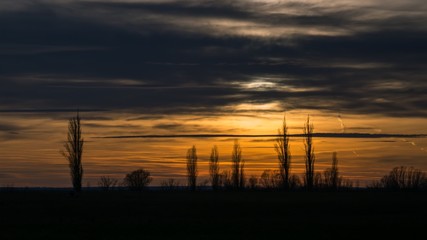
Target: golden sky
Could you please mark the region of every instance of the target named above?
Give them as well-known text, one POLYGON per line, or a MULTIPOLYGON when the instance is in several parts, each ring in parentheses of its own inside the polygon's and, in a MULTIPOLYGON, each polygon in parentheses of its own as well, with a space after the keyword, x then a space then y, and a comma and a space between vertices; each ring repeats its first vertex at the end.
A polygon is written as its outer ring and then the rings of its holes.
MULTIPOLYGON (((165 115, 158 115, 155 119, 143 115, 121 114, 112 114, 108 117, 115 120, 103 120, 100 113, 81 113, 84 137, 86 141, 83 162, 84 172, 84 185, 96 186, 98 178, 107 175, 121 180, 126 173, 141 167, 150 171, 154 178, 153 186, 166 179, 174 178, 185 184, 186 150, 194 144, 198 149, 200 179, 208 179, 208 163, 210 151, 214 144, 219 147, 221 170, 229 169, 234 137, 225 137, 202 138, 197 136, 190 138, 103 138, 114 136, 168 135, 223 134, 236 134, 261 135, 276 134, 283 117, 283 113, 267 113, 254 111, 252 115, 235 113, 229 116, 165 115)), ((425 138, 386 137, 382 138, 352 138, 350 133, 369 133, 374 135, 384 133, 403 134, 426 133, 418 131, 418 126, 427 124, 425 119, 407 119, 380 117, 374 118, 337 114, 326 114, 299 110, 286 113, 290 134, 300 134, 307 114, 310 114, 316 133, 336 133, 348 137, 332 138, 315 137, 316 171, 322 171, 331 165, 332 152, 338 152, 340 172, 346 177, 362 185, 382 176, 395 166, 402 165, 412 166, 422 169, 427 169, 427 142, 425 138)), ((3 114, 3 122, 17 125, 24 129, 18 132, 7 132, 2 134, 0 183, 18 186, 69 186, 70 182, 67 163, 60 153, 67 132, 67 115, 72 118, 72 112, 56 120, 42 114, 3 114)), ((243 152, 243 158, 246 162, 247 176, 260 176, 265 169, 277 169, 277 158, 274 151, 274 137, 254 137, 239 139, 243 152)), ((292 156, 292 172, 302 176, 304 169, 304 155, 303 138, 294 136, 290 141, 292 156)), ((236 106, 237 110, 243 106, 236 106)))

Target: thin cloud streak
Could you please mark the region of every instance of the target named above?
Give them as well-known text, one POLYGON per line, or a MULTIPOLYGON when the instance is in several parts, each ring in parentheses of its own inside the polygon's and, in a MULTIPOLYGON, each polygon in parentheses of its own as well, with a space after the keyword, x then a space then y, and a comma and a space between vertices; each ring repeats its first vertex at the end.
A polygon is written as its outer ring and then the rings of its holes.
MULTIPOLYGON (((118 139, 125 138, 261 138, 276 137, 279 135, 271 134, 179 134, 175 135, 174 134, 170 135, 146 135, 124 136, 116 136, 96 137, 93 138, 114 138, 118 139)), ((427 137, 427 134, 380 134, 358 133, 313 133, 313 137, 320 138, 404 138, 423 138, 427 137)), ((306 136, 303 134, 289 134, 290 137, 297 137, 301 138, 306 136)))

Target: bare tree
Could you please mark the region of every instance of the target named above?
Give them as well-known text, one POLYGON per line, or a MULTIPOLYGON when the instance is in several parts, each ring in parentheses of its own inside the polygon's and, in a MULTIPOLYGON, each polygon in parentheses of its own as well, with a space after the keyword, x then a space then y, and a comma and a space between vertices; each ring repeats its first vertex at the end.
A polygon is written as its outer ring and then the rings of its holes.
POLYGON ((278 131, 278 136, 276 139, 275 150, 277 154, 279 163, 279 170, 282 180, 282 184, 285 189, 289 189, 290 172, 291 162, 291 155, 290 151, 289 142, 288 128, 286 122, 286 116, 284 116, 282 126, 278 131))
POLYGON ((219 156, 217 146, 214 146, 212 149, 210 157, 209 168, 210 178, 213 190, 217 190, 220 186, 220 175, 219 160, 219 156))
POLYGON ((118 181, 117 179, 114 179, 108 176, 102 176, 98 182, 98 186, 103 189, 103 190, 108 191, 115 187, 117 185, 118 181))
POLYGON ((289 184, 289 188, 292 189, 296 189, 300 187, 301 185, 301 181, 298 175, 291 175, 290 177, 289 184))
POLYGON ((238 141, 239 140, 235 140, 233 147, 232 156, 232 169, 231 174, 232 184, 235 189, 240 189, 244 188, 245 184, 245 180, 244 167, 245 163, 243 159, 242 158, 242 153, 240 145, 238 141))
POLYGON ((261 175, 260 180, 260 182, 261 186, 266 189, 276 189, 280 187, 281 185, 281 176, 279 171, 275 171, 268 169, 266 171, 265 169, 261 175))
POLYGON ((220 181, 222 186, 226 189, 232 189, 234 187, 233 184, 232 175, 230 170, 224 170, 220 175, 220 181))
POLYGON ((323 174, 324 176, 324 184, 326 188, 328 188, 336 190, 341 186, 342 182, 342 178, 339 176, 338 165, 337 153, 335 152, 334 151, 333 155, 331 168, 326 169, 323 174))
POLYGON ((162 181, 161 184, 162 189, 166 191, 173 191, 177 190, 180 186, 180 182, 172 178, 169 178, 169 179, 162 181))
POLYGON ((314 179, 314 171, 315 157, 313 143, 313 139, 312 141, 314 127, 312 123, 310 123, 310 118, 308 115, 306 124, 304 126, 304 135, 305 157, 305 187, 309 190, 313 189, 314 179))
POLYGON ((249 188, 253 190, 257 189, 258 185, 258 178, 256 176, 252 175, 248 180, 249 186, 249 188))
POLYGON ((124 179, 124 185, 128 187, 131 190, 136 191, 140 191, 144 190, 146 186, 148 186, 150 182, 151 184, 152 178, 150 172, 145 170, 142 168, 139 169, 134 171, 130 173, 128 173, 124 179))
POLYGON ((391 170, 388 175, 386 175, 379 181, 381 182, 374 184, 383 188, 393 190, 407 190, 409 189, 414 190, 418 190, 427 187, 427 175, 419 169, 416 169, 412 167, 400 166, 401 167, 396 167, 391 170))
POLYGON ((84 140, 82 137, 82 133, 79 113, 77 113, 77 116, 72 118, 69 120, 68 129, 67 140, 64 145, 65 151, 62 151, 62 155, 68 160, 70 171, 73 187, 76 192, 81 192, 83 174, 82 159, 84 140))
POLYGON ((198 161, 196 147, 195 148, 194 144, 192 148, 188 149, 187 154, 187 171, 188 187, 193 191, 195 191, 197 186, 197 178, 198 174, 197 165, 197 159, 198 161))

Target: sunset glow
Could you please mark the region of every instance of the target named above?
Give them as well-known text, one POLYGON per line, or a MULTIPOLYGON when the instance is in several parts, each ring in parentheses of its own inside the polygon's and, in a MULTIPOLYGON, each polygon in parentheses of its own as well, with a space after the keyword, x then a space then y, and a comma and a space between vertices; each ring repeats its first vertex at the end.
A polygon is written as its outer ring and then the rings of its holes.
MULTIPOLYGON (((233 140, 239 139, 248 176, 259 176, 266 169, 277 170, 278 160, 274 150, 275 136, 285 114, 291 135, 302 134, 305 120, 310 115, 316 133, 335 134, 315 137, 316 171, 322 171, 330 166, 333 152, 337 152, 341 174, 361 186, 379 178, 396 166, 405 165, 427 170, 427 100, 426 61, 427 51, 426 4, 421 1, 395 1, 385 4, 381 1, 322 1, 318 0, 294 1, 241 0, 231 1, 120 1, 116 0, 76 1, 0 1, 0 177, 0 186, 37 187, 70 187, 68 163, 61 154, 67 132, 67 121, 79 111, 82 119, 83 135, 86 142, 83 156, 84 186, 96 186, 100 176, 110 176, 121 180, 130 171, 142 167, 150 171, 154 179, 152 186, 172 177, 185 184, 186 150, 195 144, 199 157, 199 177, 207 180, 209 154, 214 145, 218 145, 221 170, 229 169, 233 140)), ((291 136, 292 174, 304 175, 304 146, 302 136, 291 136)))

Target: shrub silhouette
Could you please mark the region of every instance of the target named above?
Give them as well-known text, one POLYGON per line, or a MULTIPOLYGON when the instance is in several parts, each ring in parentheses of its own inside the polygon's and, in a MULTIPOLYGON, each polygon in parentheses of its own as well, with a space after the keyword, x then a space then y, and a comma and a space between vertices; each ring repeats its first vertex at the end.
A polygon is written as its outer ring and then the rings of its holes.
POLYGON ((242 158, 242 151, 239 143, 236 139, 233 146, 232 157, 232 165, 231 176, 232 184, 235 189, 240 189, 244 188, 245 184, 244 166, 245 164, 244 160, 242 158))
POLYGON ((280 187, 282 182, 281 175, 279 171, 274 171, 269 169, 267 170, 266 170, 261 174, 260 181, 259 180, 261 187, 262 187, 266 189, 276 189, 280 187))
POLYGON ((301 183, 300 177, 297 175, 294 174, 290 176, 289 181, 289 189, 295 189, 299 188, 302 184, 301 183))
POLYGON ((172 178, 169 179, 165 180, 161 182, 161 186, 163 190, 168 191, 174 191, 180 188, 180 182, 172 178))
POLYGON ((124 185, 128 187, 130 189, 128 190, 137 191, 141 191, 143 190, 151 183, 152 179, 150 172, 147 171, 142 168, 139 169, 134 171, 130 173, 128 173, 124 179, 124 185))
POLYGON ((324 186, 322 177, 322 173, 320 172, 316 172, 314 173, 313 182, 313 188, 315 188, 319 189, 323 187, 324 186))
POLYGON ((258 188, 258 178, 256 176, 252 175, 248 180, 248 187, 252 190, 254 190, 258 188))
POLYGON ((286 116, 284 116, 282 126, 278 131, 278 136, 276 139, 276 144, 274 145, 275 151, 276 151, 279 163, 279 169, 280 175, 282 179, 282 184, 285 189, 289 189, 289 184, 291 161, 291 155, 290 151, 289 142, 288 128, 286 122, 286 116))
POLYGON ((225 189, 233 189, 234 185, 233 184, 232 175, 230 170, 225 170, 220 174, 221 184, 225 189))
POLYGON ((197 177, 198 173, 197 166, 197 159, 198 161, 197 155, 197 151, 195 146, 191 147, 193 148, 188 149, 187 154, 187 179, 188 183, 187 184, 190 189, 190 190, 195 191, 197 186, 197 177))
POLYGON ((416 169, 412 167, 400 166, 401 167, 396 167, 391 170, 387 175, 383 176, 379 183, 379 184, 375 185, 386 189, 395 190, 418 190, 426 187, 427 180, 427 176, 420 169, 416 169))
POLYGON ((69 122, 68 127, 67 140, 64 145, 65 151, 61 152, 64 157, 68 160, 72 182, 73 187, 74 191, 79 192, 81 191, 83 174, 82 158, 84 141, 82 137, 82 133, 80 121, 81 120, 78 112, 77 116, 70 119, 69 122))
POLYGON ((205 179, 201 181, 199 179, 197 186, 199 189, 206 189, 208 186, 210 181, 208 180, 210 179, 205 179))
POLYGON ((313 139, 312 141, 314 127, 312 123, 310 123, 310 117, 308 116, 306 122, 304 126, 304 135, 305 157, 305 179, 304 177, 305 185, 306 189, 310 190, 313 189, 314 181, 314 176, 315 178, 314 171, 315 157, 313 143, 313 139))
POLYGON ((111 178, 107 176, 103 176, 99 179, 98 184, 98 186, 105 191, 109 191, 110 190, 116 186, 117 186, 118 180, 116 179, 111 178))
POLYGON ((340 184, 339 188, 344 189, 349 189, 353 188, 353 181, 352 181, 349 179, 342 178, 341 185, 340 184))
POLYGON ((213 191, 214 190, 218 190, 220 186, 220 180, 221 182, 220 175, 219 160, 219 156, 217 146, 214 146, 211 151, 209 166, 210 179, 213 191))

